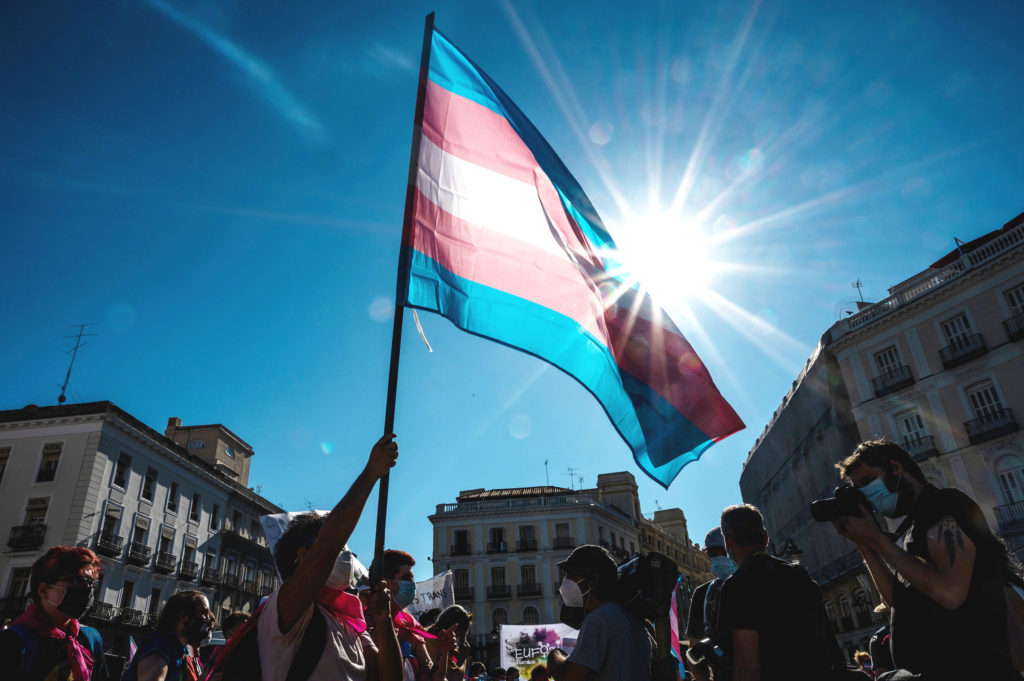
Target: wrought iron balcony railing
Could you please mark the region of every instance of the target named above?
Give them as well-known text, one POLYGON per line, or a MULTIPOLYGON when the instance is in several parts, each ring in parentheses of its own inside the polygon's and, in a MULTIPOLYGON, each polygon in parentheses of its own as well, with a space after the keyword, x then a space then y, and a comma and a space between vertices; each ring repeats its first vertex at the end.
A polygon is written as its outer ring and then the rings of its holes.
POLYGON ((987 347, 981 334, 975 333, 962 338, 941 349, 940 355, 944 368, 948 369, 964 363, 987 353, 987 347))
POLYGON ((166 574, 172 573, 175 570, 177 561, 176 557, 172 554, 162 551, 157 553, 154 565, 155 571, 166 574))
POLYGON ((511 590, 510 586, 506 584, 506 585, 487 586, 487 595, 488 599, 507 598, 511 598, 511 590))
POLYGON ((507 546, 506 542, 491 542, 487 544, 487 553, 503 553, 507 552, 507 546))
POLYGON ((13 526, 7 543, 10 548, 16 551, 33 549, 43 545, 45 538, 46 528, 45 524, 13 526))
POLYGON ((456 601, 472 601, 474 598, 474 589, 471 587, 462 587, 456 586, 454 589, 454 596, 456 601))
POLYGON ((1024 501, 1019 501, 995 507, 994 510, 998 525, 998 533, 1003 534, 1024 530, 1024 501))
POLYGON ((542 589, 540 583, 526 583, 518 585, 517 592, 519 597, 538 596, 542 595, 542 589))
POLYGON ((229 573, 225 573, 222 578, 221 583, 225 588, 238 588, 240 583, 238 575, 229 573))
POLYGON ((572 537, 562 537, 556 536, 553 541, 553 548, 558 549, 570 549, 575 548, 575 543, 572 537))
POLYGON ((132 542, 129 544, 126 558, 128 563, 138 566, 144 566, 148 564, 152 553, 152 549, 144 544, 139 542, 132 542))
POLYGON ((940 454, 935 445, 933 436, 928 436, 921 436, 912 440, 905 440, 903 444, 904 449, 917 461, 921 461, 933 456, 940 454))
POLYGON ((119 557, 124 547, 124 538, 112 532, 100 532, 97 536, 95 547, 97 552, 108 557, 119 557))
POLYGON ((472 549, 471 544, 465 543, 467 544, 455 544, 451 546, 451 555, 454 556, 469 555, 472 553, 472 549))
POLYGON ((199 567, 197 563, 183 560, 180 565, 179 574, 180 579, 187 581, 193 581, 197 578, 199 567))
POLYGON ((117 615, 117 621, 125 625, 130 626, 140 627, 144 626, 146 619, 145 615, 142 611, 130 608, 120 608, 117 615))
POLYGON ((1024 338, 1024 312, 1013 316, 1003 321, 1003 324, 1009 340, 1014 341, 1024 338))
POLYGON ((104 621, 111 621, 114 617, 116 608, 112 605, 101 601, 95 601, 91 607, 88 613, 93 618, 104 621))
POLYGON ((908 365, 901 365, 888 372, 873 378, 872 383, 876 397, 881 397, 913 384, 914 378, 908 365))
POLYGON ((964 424, 970 443, 975 444, 989 440, 1017 431, 1019 426, 1013 416, 1011 409, 1001 408, 990 413, 968 421, 964 424))
POLYGON ((532 551, 537 551, 537 542, 535 539, 517 540, 517 552, 532 551))
POLYGON ((208 566, 203 568, 201 575, 201 580, 203 584, 210 585, 216 585, 220 583, 220 579, 218 571, 216 567, 208 566))

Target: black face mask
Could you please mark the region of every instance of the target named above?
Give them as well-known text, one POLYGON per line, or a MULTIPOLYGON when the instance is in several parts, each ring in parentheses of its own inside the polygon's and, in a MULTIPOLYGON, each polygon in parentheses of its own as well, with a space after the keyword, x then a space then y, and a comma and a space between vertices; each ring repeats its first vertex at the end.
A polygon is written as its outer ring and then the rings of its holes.
POLYGON ((93 587, 88 585, 70 585, 64 587, 64 595, 59 604, 56 605, 57 609, 63 613, 75 619, 79 619, 84 616, 91 606, 93 602, 93 587))
POLYGON ((183 628, 183 635, 189 645, 198 646, 204 643, 211 633, 211 625, 207 619, 191 617, 187 619, 183 628))

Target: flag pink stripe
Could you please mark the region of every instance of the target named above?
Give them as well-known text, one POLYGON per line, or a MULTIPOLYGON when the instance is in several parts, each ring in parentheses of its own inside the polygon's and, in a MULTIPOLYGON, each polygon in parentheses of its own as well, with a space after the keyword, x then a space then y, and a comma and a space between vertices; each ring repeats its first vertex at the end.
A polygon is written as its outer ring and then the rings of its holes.
POLYGON ((555 224, 569 248, 579 257, 593 259, 593 255, 578 234, 576 227, 564 210, 554 185, 540 167, 531 151, 506 118, 488 108, 445 89, 428 80, 422 134, 444 151, 463 160, 502 174, 516 180, 535 185, 549 219, 555 224))
POLYGON ((414 221, 410 246, 429 257, 454 274, 469 280, 525 299, 573 319, 607 347, 608 337, 598 300, 580 272, 569 260, 544 251, 528 243, 477 227, 443 210, 417 189, 415 198, 414 221))

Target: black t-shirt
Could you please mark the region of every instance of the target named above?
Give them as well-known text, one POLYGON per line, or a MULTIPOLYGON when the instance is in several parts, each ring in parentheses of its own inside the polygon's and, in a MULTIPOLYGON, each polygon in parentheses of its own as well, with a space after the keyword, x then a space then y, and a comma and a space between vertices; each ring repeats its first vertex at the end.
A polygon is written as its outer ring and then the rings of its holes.
MULTIPOLYGON (((25 647, 19 634, 11 629, 0 631, 0 677, 6 681, 38 681, 67 678, 70 673, 66 641, 43 636, 36 636, 36 650, 34 662, 29 669, 22 669, 25 658, 25 647)), ((108 677, 104 656, 102 654, 94 661, 90 681, 107 681, 108 677)), ((89 640, 81 633, 77 639, 86 649, 90 649, 89 640)))
POLYGON ((820 591, 805 569, 759 552, 748 557, 733 575, 725 581, 722 593, 719 620, 720 628, 730 632, 739 629, 753 630, 759 634, 758 645, 761 681, 821 680, 821 670, 827 669, 842 656, 828 621, 820 591))
MULTIPOLYGON (((691 602, 686 626, 685 637, 700 640, 710 637, 722 650, 724 655, 724 664, 716 679, 726 679, 731 678, 732 660, 732 645, 731 636, 728 631, 723 631, 717 622, 711 622, 711 631, 709 635, 705 615, 705 610, 709 592, 717 580, 713 580, 699 586, 694 592, 691 602)), ((714 586, 720 595, 721 584, 714 586)))
POLYGON ((957 489, 938 489, 928 484, 920 494, 910 515, 913 525, 904 548, 910 553, 931 563, 927 542, 927 531, 947 516, 952 516, 961 530, 976 545, 976 557, 966 601, 956 610, 947 610, 900 578, 895 585, 891 636, 893 661, 897 667, 938 679, 983 678, 989 680, 1013 679, 1020 681, 1020 676, 1013 668, 1010 657, 1003 586, 1007 583, 1004 554, 1005 546, 992 534, 978 504, 957 489))

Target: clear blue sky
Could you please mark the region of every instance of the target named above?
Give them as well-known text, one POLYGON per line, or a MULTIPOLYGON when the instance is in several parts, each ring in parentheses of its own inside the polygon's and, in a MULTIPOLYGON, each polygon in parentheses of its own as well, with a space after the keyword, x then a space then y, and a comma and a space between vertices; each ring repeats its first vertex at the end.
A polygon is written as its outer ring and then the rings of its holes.
MULTIPOLYGON (((543 484, 547 458, 551 484, 567 485, 570 465, 592 486, 599 472, 629 470, 638 478, 644 511, 679 505, 695 538, 714 525, 722 506, 739 501, 738 478, 745 455, 784 394, 857 278, 875 298, 965 240, 987 232, 1024 210, 1024 88, 1018 39, 1024 11, 1019 3, 917 3, 549 2, 376 3, 142 0, 133 3, 9 2, 0 4, 0 359, 0 409, 55 402, 67 360, 63 338, 79 322, 95 323, 69 386, 70 401, 111 400, 160 431, 170 415, 191 423, 222 422, 255 447, 251 482, 282 507, 329 507, 344 493, 382 427, 395 276, 423 20, 432 8, 439 28, 494 77, 547 137, 616 233, 640 244, 637 259, 749 428, 713 448, 666 492, 644 478, 594 400, 570 378, 532 358, 457 331, 444 319, 421 314, 431 354, 407 322, 396 415, 402 455, 393 477, 388 545, 409 549, 430 573, 431 528, 425 516, 463 489, 543 484)), ((372 553, 374 497, 351 543, 365 557, 372 553)))

